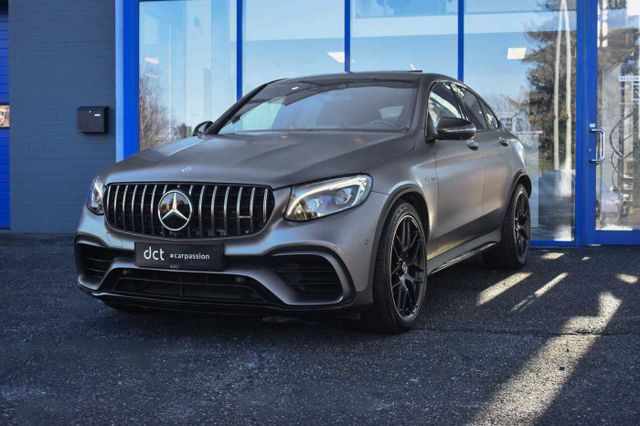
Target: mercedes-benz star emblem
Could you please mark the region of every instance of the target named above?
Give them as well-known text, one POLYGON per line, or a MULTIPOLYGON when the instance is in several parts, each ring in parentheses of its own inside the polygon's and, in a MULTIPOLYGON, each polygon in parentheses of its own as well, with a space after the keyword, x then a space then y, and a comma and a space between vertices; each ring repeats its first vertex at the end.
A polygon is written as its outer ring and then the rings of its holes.
POLYGON ((192 215, 192 205, 188 196, 180 190, 170 190, 162 196, 158 205, 158 214, 161 224, 169 231, 177 232, 183 229, 188 225, 192 215))

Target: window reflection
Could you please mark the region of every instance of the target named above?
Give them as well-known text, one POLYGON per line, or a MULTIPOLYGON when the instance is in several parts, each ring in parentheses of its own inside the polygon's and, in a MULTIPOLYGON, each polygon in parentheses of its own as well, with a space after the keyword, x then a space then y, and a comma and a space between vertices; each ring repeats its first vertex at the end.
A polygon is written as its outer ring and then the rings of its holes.
POLYGON ((598 124, 604 131, 605 159, 597 168, 595 217, 596 215, 596 229, 611 231, 627 231, 640 229, 640 77, 640 68, 638 62, 638 43, 640 39, 640 2, 615 3, 600 1, 598 19, 599 28, 597 45, 598 53, 598 90, 597 94, 598 116, 598 124))
POLYGON ((244 94, 261 84, 281 78, 330 73, 339 73, 344 71, 344 0, 301 1, 295 2, 288 0, 244 0, 243 88, 244 94))
POLYGON ((457 73, 457 0, 352 0, 352 11, 351 70, 356 71, 391 70, 412 70, 420 69, 430 72, 437 72, 455 77, 457 73))
POLYGON ((235 101, 236 83, 235 56, 236 50, 235 31, 235 0, 158 0, 140 2, 139 37, 140 41, 139 66, 139 146, 140 150, 189 136, 198 123, 216 118, 235 101))
POLYGON ((362 18, 387 17, 393 16, 397 17, 406 16, 410 17, 421 16, 437 16, 447 14, 457 14, 457 8, 458 0, 433 0, 429 1, 419 0, 354 0, 355 18, 362 18))
POLYGON ((503 125, 519 136, 526 148, 526 159, 528 170, 533 182, 533 195, 531 201, 533 238, 540 240, 573 240, 574 212, 575 141, 575 82, 576 22, 575 1, 561 0, 549 0, 542 2, 536 0, 504 1, 465 0, 465 81, 482 95, 498 115, 503 125))

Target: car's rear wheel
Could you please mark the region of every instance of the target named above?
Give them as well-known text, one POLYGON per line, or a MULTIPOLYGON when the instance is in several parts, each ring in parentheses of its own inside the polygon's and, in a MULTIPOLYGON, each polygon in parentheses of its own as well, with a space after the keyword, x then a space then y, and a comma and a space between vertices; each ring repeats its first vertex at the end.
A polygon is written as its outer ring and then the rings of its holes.
POLYGON ((524 266, 528 257, 531 229, 531 219, 528 194, 524 186, 520 183, 514 191, 506 213, 501 232, 501 242, 493 248, 483 253, 483 257, 487 266, 497 269, 517 269, 524 266))
POLYGON ((366 328, 373 331, 392 333, 399 333, 410 329, 415 323, 424 302, 426 290, 426 236, 419 215, 413 206, 403 201, 395 209, 385 224, 377 252, 373 284, 373 305, 362 314, 362 321, 366 328))

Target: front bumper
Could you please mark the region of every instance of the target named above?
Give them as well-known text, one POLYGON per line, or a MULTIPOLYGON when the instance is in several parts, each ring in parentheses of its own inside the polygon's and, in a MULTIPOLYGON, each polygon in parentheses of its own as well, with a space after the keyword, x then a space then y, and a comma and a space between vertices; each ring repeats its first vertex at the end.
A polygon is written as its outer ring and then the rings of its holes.
POLYGON ((224 271, 216 272, 140 268, 134 264, 134 246, 136 242, 153 242, 207 244, 207 239, 179 240, 124 233, 111 228, 106 224, 103 216, 96 216, 84 208, 75 240, 78 284, 83 291, 100 299, 169 309, 242 310, 254 308, 284 311, 317 311, 356 308, 372 302, 370 287, 375 237, 381 213, 388 198, 386 194, 372 192, 363 204, 351 210, 310 222, 291 222, 283 219, 283 213, 290 195, 290 189, 274 190, 275 202, 274 212, 264 229, 255 235, 214 239, 224 244, 226 264, 224 271))

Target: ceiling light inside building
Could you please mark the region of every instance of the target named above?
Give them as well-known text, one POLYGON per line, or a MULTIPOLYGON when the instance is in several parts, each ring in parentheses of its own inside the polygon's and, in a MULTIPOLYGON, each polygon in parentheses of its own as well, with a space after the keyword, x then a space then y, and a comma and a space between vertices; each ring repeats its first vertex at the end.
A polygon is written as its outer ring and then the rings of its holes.
POLYGON ((522 47, 510 47, 509 49, 508 47, 507 59, 510 60, 521 60, 525 58, 526 50, 526 48, 522 47))
POLYGON ((343 51, 339 51, 337 52, 327 52, 328 55, 337 62, 341 64, 344 64, 345 62, 345 54, 343 51))

